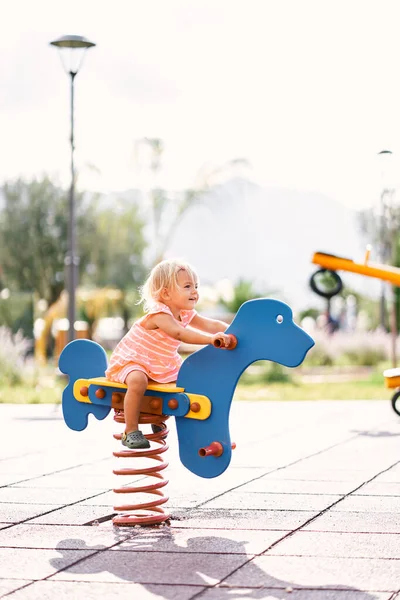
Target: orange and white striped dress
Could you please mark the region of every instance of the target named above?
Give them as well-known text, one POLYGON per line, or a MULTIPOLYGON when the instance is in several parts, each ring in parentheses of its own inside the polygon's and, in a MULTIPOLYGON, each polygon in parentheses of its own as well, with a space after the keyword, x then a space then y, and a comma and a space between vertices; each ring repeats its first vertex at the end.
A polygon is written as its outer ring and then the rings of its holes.
MULTIPOLYGON (((147 314, 133 324, 129 331, 116 346, 111 356, 109 365, 105 375, 108 380, 124 383, 128 374, 132 371, 136 370, 144 372, 150 379, 160 383, 166 383, 176 381, 179 370, 183 360, 178 353, 180 341, 173 338, 160 329, 148 330, 142 327, 149 315, 162 312, 169 314, 174 318, 170 309, 164 303, 155 303, 147 314)), ((196 310, 181 310, 179 323, 185 328, 197 314, 196 310)))

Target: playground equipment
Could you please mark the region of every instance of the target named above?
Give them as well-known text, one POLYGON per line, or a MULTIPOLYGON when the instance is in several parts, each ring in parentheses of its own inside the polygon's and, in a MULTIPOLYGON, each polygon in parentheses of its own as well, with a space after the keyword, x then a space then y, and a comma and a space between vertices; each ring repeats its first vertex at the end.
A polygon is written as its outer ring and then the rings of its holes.
MULTIPOLYGON (((313 291, 319 295, 328 299, 328 300, 342 291, 343 285, 342 280, 336 271, 340 270, 352 272, 386 281, 397 287, 400 287, 400 269, 395 267, 377 263, 370 263, 369 260, 371 249, 368 245, 363 263, 357 263, 352 260, 334 255, 320 252, 314 253, 312 260, 313 263, 318 265, 323 268, 318 270, 310 277, 310 286, 313 291), (328 288, 324 284, 328 280, 328 288)), ((385 385, 388 388, 398 388, 391 400, 392 406, 395 412, 400 416, 400 368, 393 368, 384 371, 385 385)))
POLYGON ((393 368, 385 370, 383 374, 385 378, 385 386, 390 389, 396 388, 396 390, 391 399, 392 409, 400 416, 400 368, 393 368))
POLYGON ((319 252, 314 253, 311 262, 318 265, 323 268, 318 270, 310 277, 310 285, 313 291, 319 295, 328 299, 340 293, 343 287, 342 280, 336 271, 347 271, 360 274, 366 276, 380 279, 388 282, 400 288, 400 269, 382 264, 369 262, 371 249, 368 245, 363 262, 356 262, 350 259, 341 257, 335 255, 319 252), (319 278, 323 279, 325 275, 330 276, 334 284, 330 290, 324 289, 321 285, 319 278))
MULTIPOLYGON (((206 346, 188 357, 181 366, 176 384, 149 384, 143 400, 140 423, 151 424, 153 433, 145 435, 152 444, 149 450, 121 450, 112 454, 119 458, 146 457, 155 461, 156 465, 146 469, 116 469, 113 473, 123 475, 147 475, 160 481, 148 486, 118 488, 114 490, 117 494, 145 492, 158 496, 154 501, 140 504, 134 503, 114 506, 114 510, 124 513, 131 511, 146 511, 150 514, 118 514, 113 521, 115 525, 130 525, 138 523, 160 523, 171 517, 161 507, 168 500, 160 490, 168 483, 161 473, 167 466, 162 456, 167 449, 166 440, 168 432, 166 421, 170 416, 175 416, 181 462, 191 472, 203 478, 217 477, 225 471, 231 461, 231 452, 235 445, 231 442, 228 422, 231 403, 238 379, 248 366, 257 360, 270 360, 289 367, 299 366, 314 343, 313 339, 294 323, 291 308, 282 302, 271 299, 256 299, 243 303, 226 333, 231 335, 232 343, 229 349, 206 346)), ((87 427, 89 413, 99 419, 104 419, 114 407, 117 422, 123 423, 123 401, 126 385, 105 380, 104 374, 107 367, 106 355, 102 347, 94 342, 82 339, 73 341, 64 348, 59 361, 59 369, 70 377, 63 394, 62 405, 65 423, 73 430, 82 431, 87 427)), ((115 439, 120 439, 122 434, 114 434, 115 439)))
MULTIPOLYGON (((94 323, 102 316, 104 316, 110 310, 115 311, 120 310, 123 299, 123 292, 117 289, 111 288, 92 289, 94 290, 77 289, 77 296, 78 309, 84 309, 90 321, 94 323)), ((47 360, 47 346, 49 342, 54 323, 66 319, 67 315, 68 295, 66 291, 63 291, 60 296, 47 310, 42 319, 42 326, 39 334, 35 341, 35 358, 41 364, 46 364, 47 360)), ((66 344, 69 327, 68 321, 66 326, 59 328, 56 335, 54 353, 57 359, 66 344)), ((80 327, 75 324, 75 337, 84 338, 89 338, 90 334, 87 323, 79 321, 80 327)))

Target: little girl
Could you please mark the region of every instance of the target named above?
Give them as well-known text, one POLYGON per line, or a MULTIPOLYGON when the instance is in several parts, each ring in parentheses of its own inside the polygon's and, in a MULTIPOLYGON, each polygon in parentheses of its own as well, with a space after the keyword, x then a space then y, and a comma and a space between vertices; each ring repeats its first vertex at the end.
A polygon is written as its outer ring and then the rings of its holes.
POLYGON ((229 347, 230 337, 224 333, 229 325, 224 322, 200 316, 194 308, 198 301, 198 279, 196 273, 188 264, 175 260, 164 260, 155 266, 141 289, 141 300, 144 304, 145 316, 135 322, 129 331, 118 344, 112 354, 106 376, 110 380, 126 384, 128 388, 124 400, 125 430, 122 436, 122 444, 131 449, 151 447, 149 442, 138 428, 141 403, 149 381, 164 383, 176 381, 182 360, 178 353, 178 348, 181 342, 205 345, 218 340, 222 346, 229 347))

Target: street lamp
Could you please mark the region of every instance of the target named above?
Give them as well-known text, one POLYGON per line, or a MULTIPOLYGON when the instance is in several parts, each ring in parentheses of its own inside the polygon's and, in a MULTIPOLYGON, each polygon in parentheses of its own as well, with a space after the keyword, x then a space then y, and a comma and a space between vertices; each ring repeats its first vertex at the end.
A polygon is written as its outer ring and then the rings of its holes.
MULTIPOLYGON (((389 150, 384 149, 377 153, 380 160, 381 172, 381 186, 380 203, 379 242, 379 247, 380 261, 382 264, 386 263, 388 256, 387 223, 386 224, 387 214, 387 210, 386 197, 388 192, 387 185, 387 160, 393 153, 389 150)), ((383 330, 385 329, 386 319, 386 301, 385 296, 386 282, 382 281, 381 283, 380 306, 380 324, 383 330)))
MULTIPOLYGON (((382 183, 381 204, 381 214, 382 218, 381 225, 381 250, 383 259, 382 262, 388 261, 392 266, 396 266, 397 256, 397 245, 398 215, 395 209, 393 198, 395 190, 392 186, 392 173, 389 173, 389 186, 387 179, 387 173, 388 169, 387 158, 394 154, 389 150, 383 150, 378 153, 379 156, 385 156, 386 168, 385 178, 382 183)), ((391 342, 391 358, 393 367, 397 367, 397 337, 398 333, 397 326, 397 313, 395 288, 391 285, 391 301, 390 320, 391 342)), ((384 287, 382 287, 381 308, 381 319, 384 311, 384 300, 383 296, 384 292, 384 287)))
POLYGON ((76 252, 75 207, 75 179, 74 156, 74 79, 82 65, 85 53, 90 48, 96 45, 85 37, 73 35, 67 35, 51 42, 49 44, 58 48, 62 64, 64 69, 70 76, 70 129, 71 159, 71 179, 69 201, 68 242, 68 250, 65 260, 65 264, 67 277, 69 330, 68 341, 72 341, 75 336, 75 331, 74 327, 76 308, 75 292, 77 287, 79 258, 76 252))

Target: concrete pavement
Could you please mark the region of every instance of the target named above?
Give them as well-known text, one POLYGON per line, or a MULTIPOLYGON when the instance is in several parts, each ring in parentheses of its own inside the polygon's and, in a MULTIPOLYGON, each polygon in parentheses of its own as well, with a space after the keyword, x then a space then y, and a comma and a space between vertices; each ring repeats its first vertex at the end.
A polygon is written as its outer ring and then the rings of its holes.
POLYGON ((59 406, 43 405, 0 405, 0 597, 21 600, 119 598, 188 600, 275 599, 306 600, 400 600, 400 418, 393 412, 388 401, 323 401, 315 402, 233 402, 231 414, 231 435, 237 446, 228 470, 217 479, 205 480, 192 475, 180 464, 173 418, 170 422, 167 479, 168 506, 172 514, 170 525, 156 528, 117 528, 112 525, 115 477, 111 473, 116 460, 111 454, 117 443, 111 435, 120 428, 110 416, 103 422, 92 420, 85 432, 71 432, 64 424, 59 406))

